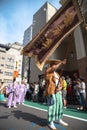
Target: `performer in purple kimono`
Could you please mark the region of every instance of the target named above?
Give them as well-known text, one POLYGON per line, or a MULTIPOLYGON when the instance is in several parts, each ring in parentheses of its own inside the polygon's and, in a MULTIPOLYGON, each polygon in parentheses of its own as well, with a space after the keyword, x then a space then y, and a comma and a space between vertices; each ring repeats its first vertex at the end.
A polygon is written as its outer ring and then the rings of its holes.
POLYGON ((19 92, 18 99, 19 97, 18 102, 20 104, 22 104, 24 102, 26 93, 26 86, 24 81, 21 81, 21 83, 19 88, 19 92))
POLYGON ((19 91, 21 86, 20 85, 20 80, 16 78, 16 85, 15 83, 16 87, 16 92, 17 96, 16 99, 16 103, 19 104, 19 99, 20 91, 19 91))
POLYGON ((7 88, 6 87, 6 92, 8 95, 7 105, 10 109, 12 105, 14 107, 17 108, 16 103, 18 90, 17 92, 17 86, 15 80, 15 78, 12 83, 11 82, 7 88))

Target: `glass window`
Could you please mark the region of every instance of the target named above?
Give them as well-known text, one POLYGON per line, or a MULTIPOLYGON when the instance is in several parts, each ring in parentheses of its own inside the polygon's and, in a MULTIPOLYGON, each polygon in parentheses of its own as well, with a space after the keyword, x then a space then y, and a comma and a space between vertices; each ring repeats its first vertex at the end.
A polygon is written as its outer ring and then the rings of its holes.
POLYGON ((6 64, 5 63, 5 67, 9 69, 14 69, 14 66, 6 64))
POLYGON ((0 68, 0 73, 3 74, 3 72, 0 68))
POLYGON ((4 67, 4 64, 1 64, 2 67, 4 67))
POLYGON ((7 60, 9 62, 14 62, 14 59, 12 57, 8 57, 7 60))
POLYGON ((5 70, 4 75, 7 76, 12 76, 14 74, 11 72, 6 72, 5 70))
POLYGON ((5 57, 2 57, 3 60, 5 60, 5 57))

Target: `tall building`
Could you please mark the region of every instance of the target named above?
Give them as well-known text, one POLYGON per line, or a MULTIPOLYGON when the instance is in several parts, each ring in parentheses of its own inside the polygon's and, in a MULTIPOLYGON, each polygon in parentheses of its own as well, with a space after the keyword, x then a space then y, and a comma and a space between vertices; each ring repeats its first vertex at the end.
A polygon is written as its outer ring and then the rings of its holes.
POLYGON ((23 45, 24 46, 29 42, 30 42, 31 39, 32 41, 32 25, 28 27, 24 32, 23 45))
POLYGON ((48 2, 46 2, 33 16, 33 34, 32 35, 33 37, 39 33, 40 31, 50 19, 57 11, 57 9, 52 5, 48 2))
MULTIPOLYGON (((32 37, 35 37, 45 25, 50 19, 57 11, 57 10, 53 5, 48 2, 46 2, 33 16, 33 32, 32 37)), ((30 81, 38 81, 41 75, 43 75, 44 71, 45 73, 45 69, 44 67, 43 71, 40 71, 37 67, 33 58, 31 58, 30 67, 30 81)))
MULTIPOLYGON (((35 34, 36 36, 39 32, 49 20, 56 12, 58 10, 52 5, 48 2, 46 2, 33 16, 33 22, 31 26, 29 28, 25 30, 24 35, 23 45, 26 45, 34 36, 35 38, 35 34)), ((33 81, 38 81, 38 76, 44 73, 42 72, 36 67, 35 62, 33 58, 28 58, 27 56, 23 56, 23 71, 22 76, 23 78, 27 78, 28 82, 30 79, 31 83, 33 81)))
MULTIPOLYGON (((64 74, 70 74, 68 75, 73 76, 74 73, 76 73, 80 76, 84 77, 86 82, 87 82, 87 32, 84 27, 82 22, 82 24, 75 29, 68 37, 64 39, 62 43, 60 45, 51 56, 50 58, 61 59, 67 58, 67 63, 64 69, 63 75, 64 74), (67 51, 68 45, 69 43, 71 46, 69 51, 67 57, 65 57, 67 51)), ((33 16, 32 37, 35 37, 40 31, 44 26, 49 19, 56 13, 57 9, 50 4, 51 3, 46 2, 33 16)), ((36 67, 35 62, 33 58, 32 57, 29 64, 30 72, 29 70, 30 76, 30 81, 38 81, 39 77, 44 73, 45 69, 45 68, 41 71, 36 67)), ((83 2, 82 8, 85 18, 87 17, 87 8, 85 8, 86 1, 85 4, 83 2)), ((63 5, 66 1, 67 0, 60 0, 60 3, 63 5)), ((79 1, 80 3, 80 0, 79 1)))
POLYGON ((7 83, 11 82, 13 79, 13 75, 15 70, 19 71, 18 72, 18 78, 21 78, 22 68, 22 55, 20 55, 20 52, 22 48, 22 45, 18 44, 20 43, 15 42, 15 43, 5 46, 7 45, 4 45, 0 44, 0 81, 3 81, 7 83))
MULTIPOLYGON (((29 82, 30 66, 30 58, 27 56, 23 56, 22 70, 22 79, 25 79, 29 82)), ((23 45, 24 46, 32 40, 32 37, 33 25, 32 25, 28 27, 24 32, 23 45)))

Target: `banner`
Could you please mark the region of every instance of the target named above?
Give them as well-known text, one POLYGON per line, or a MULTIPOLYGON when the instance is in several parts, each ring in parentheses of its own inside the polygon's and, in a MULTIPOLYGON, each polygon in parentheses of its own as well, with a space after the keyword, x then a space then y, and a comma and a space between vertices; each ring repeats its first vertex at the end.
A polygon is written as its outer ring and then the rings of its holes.
POLYGON ((49 21, 41 30, 33 39, 33 40, 28 43, 23 49, 21 53, 24 55, 31 57, 34 57, 36 62, 37 67, 41 70, 42 70, 44 65, 46 61, 52 54, 55 50, 61 43, 61 41, 63 41, 65 37, 71 33, 83 20, 80 10, 77 0, 67 0, 67 1, 56 13, 49 21))

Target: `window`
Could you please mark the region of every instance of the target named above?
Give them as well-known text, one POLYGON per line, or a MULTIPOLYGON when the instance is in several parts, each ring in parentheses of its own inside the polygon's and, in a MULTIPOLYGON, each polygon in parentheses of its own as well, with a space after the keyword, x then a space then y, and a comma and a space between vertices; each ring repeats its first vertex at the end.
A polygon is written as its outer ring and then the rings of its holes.
POLYGON ((2 67, 4 67, 4 64, 1 64, 2 67))
POLYGON ((0 73, 3 74, 3 72, 0 68, 0 73))
POLYGON ((11 72, 6 72, 5 70, 4 75, 7 76, 13 76, 13 73, 11 72))
POLYGON ((5 60, 5 57, 2 57, 2 60, 5 60))
POLYGON ((14 69, 14 66, 6 64, 5 67, 9 69, 14 69))
POLYGON ((12 62, 13 64, 14 60, 14 59, 10 57, 8 57, 7 60, 8 62, 12 62))

